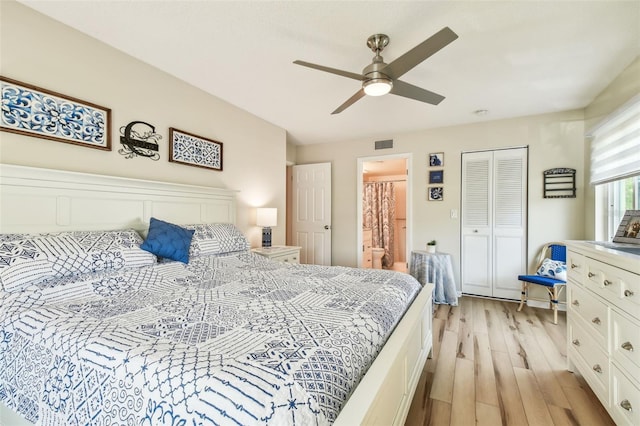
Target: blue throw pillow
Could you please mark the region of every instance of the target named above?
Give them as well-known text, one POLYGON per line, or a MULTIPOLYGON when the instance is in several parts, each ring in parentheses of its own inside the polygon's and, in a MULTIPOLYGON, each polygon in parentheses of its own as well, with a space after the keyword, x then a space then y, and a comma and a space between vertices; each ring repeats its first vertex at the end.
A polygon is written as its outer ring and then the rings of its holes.
POLYGON ((140 247, 144 250, 151 252, 157 256, 186 263, 189 261, 189 250, 194 231, 183 228, 177 225, 156 219, 152 217, 150 221, 148 236, 140 247))

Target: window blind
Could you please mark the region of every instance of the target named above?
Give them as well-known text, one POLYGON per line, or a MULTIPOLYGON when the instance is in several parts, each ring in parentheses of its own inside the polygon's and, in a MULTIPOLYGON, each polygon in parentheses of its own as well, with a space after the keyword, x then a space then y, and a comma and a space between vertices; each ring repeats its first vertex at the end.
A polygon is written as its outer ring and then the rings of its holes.
POLYGON ((591 173, 590 180, 591 184, 600 184, 640 174, 640 93, 620 108, 608 116, 605 120, 594 127, 587 135, 591 139, 591 173))

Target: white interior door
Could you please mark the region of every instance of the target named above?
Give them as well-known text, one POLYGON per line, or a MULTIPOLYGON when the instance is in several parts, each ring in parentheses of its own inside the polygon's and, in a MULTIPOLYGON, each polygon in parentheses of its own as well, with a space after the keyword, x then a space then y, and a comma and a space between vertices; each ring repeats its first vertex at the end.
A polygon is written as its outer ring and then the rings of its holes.
POLYGON ((491 228, 492 204, 493 156, 491 152, 463 153, 462 160, 462 240, 461 244, 462 252, 462 290, 466 293, 492 297, 492 280, 490 254, 492 250, 491 228))
POLYGON ((493 249, 493 297, 513 299, 520 299, 521 285, 516 276, 527 270, 526 245, 527 161, 527 148, 494 151, 494 168, 493 249))
POLYGON ((293 166, 292 181, 292 236, 293 244, 301 247, 301 263, 324 265, 331 265, 331 163, 319 163, 317 164, 299 165, 293 166))
POLYGON ((520 295, 520 284, 517 280, 516 276, 526 270, 526 244, 527 148, 510 149, 463 154, 462 223, 462 284, 463 292, 471 294, 512 299, 518 299, 520 295))

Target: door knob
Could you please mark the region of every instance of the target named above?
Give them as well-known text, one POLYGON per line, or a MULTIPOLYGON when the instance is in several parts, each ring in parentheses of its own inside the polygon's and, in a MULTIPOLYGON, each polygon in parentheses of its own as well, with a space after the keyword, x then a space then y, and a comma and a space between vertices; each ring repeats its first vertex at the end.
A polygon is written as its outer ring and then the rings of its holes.
POLYGON ((330 226, 329 225, 325 225, 324 228, 325 230, 329 230, 330 228, 330 226))

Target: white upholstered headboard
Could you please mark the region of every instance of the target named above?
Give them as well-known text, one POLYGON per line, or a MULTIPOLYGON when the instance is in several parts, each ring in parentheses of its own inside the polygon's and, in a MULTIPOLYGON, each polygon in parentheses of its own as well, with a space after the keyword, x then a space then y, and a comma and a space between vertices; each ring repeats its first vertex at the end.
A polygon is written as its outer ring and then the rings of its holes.
POLYGON ((194 223, 236 223, 236 191, 199 186, 170 183, 20 166, 0 164, 0 233, 69 231, 76 230, 108 230, 132 228, 145 234, 151 217, 179 224, 194 223))

